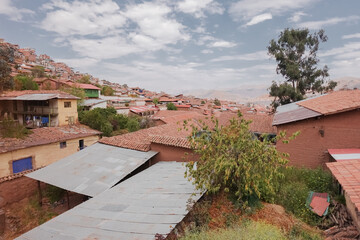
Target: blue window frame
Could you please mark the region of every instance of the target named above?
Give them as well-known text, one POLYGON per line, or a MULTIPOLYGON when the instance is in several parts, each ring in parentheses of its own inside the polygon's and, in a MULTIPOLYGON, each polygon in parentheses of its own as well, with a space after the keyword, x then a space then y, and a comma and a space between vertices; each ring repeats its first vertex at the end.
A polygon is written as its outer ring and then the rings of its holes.
POLYGON ((16 173, 19 173, 28 170, 33 169, 32 162, 32 157, 27 157, 29 158, 25 158, 13 161, 12 163, 13 171, 14 175, 16 173))

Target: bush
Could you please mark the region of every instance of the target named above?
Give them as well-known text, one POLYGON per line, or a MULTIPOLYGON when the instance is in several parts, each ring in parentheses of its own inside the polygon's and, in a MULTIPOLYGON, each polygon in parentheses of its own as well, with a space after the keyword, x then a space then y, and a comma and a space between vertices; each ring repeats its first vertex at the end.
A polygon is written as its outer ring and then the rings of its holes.
POLYGON ((33 81, 33 79, 27 76, 22 75, 18 75, 14 78, 15 82, 15 90, 20 90, 18 91, 27 90, 38 90, 39 88, 38 84, 37 83, 33 81))
POLYGON ((54 203, 62 199, 63 198, 66 191, 65 190, 52 185, 47 185, 45 192, 45 196, 49 199, 50 203, 54 203))
POLYGON ((167 104, 167 110, 177 110, 177 107, 173 104, 175 103, 170 103, 172 102, 168 103, 167 104))
POLYGON ((11 119, 5 119, 1 121, 0 122, 0 135, 4 138, 23 138, 27 136, 27 135, 31 133, 31 131, 27 129, 23 126, 21 125, 17 122, 11 119))

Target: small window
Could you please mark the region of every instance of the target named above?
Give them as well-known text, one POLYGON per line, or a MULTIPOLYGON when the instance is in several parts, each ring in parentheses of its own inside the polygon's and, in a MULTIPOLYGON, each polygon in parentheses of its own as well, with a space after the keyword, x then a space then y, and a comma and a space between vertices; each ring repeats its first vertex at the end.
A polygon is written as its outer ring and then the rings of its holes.
POLYGON ((60 146, 61 150, 62 148, 66 148, 67 144, 66 146, 66 141, 64 142, 60 142, 60 146))
POLYGON ((19 173, 28 170, 33 169, 32 162, 32 157, 27 157, 29 158, 25 158, 13 161, 12 163, 13 173, 19 173))
POLYGON ((64 108, 71 108, 71 102, 64 102, 64 108))

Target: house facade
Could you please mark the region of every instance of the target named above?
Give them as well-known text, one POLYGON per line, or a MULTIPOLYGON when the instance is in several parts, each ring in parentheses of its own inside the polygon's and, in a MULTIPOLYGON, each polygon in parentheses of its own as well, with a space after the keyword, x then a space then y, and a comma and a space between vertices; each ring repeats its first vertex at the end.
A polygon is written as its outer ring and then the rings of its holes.
POLYGON ((28 128, 35 128, 47 126, 52 127, 69 125, 77 123, 78 119, 77 106, 77 102, 78 98, 72 95, 59 91, 13 91, 15 92, 10 92, 0 95, 0 119, 5 118, 11 118, 18 121, 22 125, 26 126, 28 128))
POLYGON ((278 108, 274 118, 273 125, 277 127, 277 132, 286 131, 288 136, 300 130, 300 134, 296 138, 286 145, 280 141, 277 144, 277 149, 281 152, 285 152, 290 154, 289 160, 291 165, 315 168, 320 166, 325 168, 325 164, 331 160, 328 149, 337 148, 360 148, 360 90, 349 90, 345 91, 338 91, 310 99, 282 106, 278 108))
POLYGON ((24 139, 0 138, 0 178, 11 175, 20 173, 24 171, 43 167, 72 154, 82 149, 95 143, 99 140, 101 132, 89 128, 83 125, 72 125, 74 126, 54 127, 48 127, 33 129, 31 134, 24 139))

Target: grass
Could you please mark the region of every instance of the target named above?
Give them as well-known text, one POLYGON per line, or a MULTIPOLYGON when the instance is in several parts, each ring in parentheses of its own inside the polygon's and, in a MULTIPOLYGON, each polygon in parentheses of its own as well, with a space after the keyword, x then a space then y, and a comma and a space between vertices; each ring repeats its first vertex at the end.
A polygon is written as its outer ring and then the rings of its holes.
POLYGON ((332 177, 330 173, 320 168, 316 169, 298 168, 292 167, 288 167, 281 170, 283 171, 284 177, 280 182, 280 187, 278 192, 275 198, 275 203, 281 205, 289 212, 293 214, 298 218, 307 223, 314 226, 318 225, 322 220, 322 218, 318 216, 308 209, 305 204, 307 198, 310 191, 319 192, 326 192, 334 197, 336 192, 332 183, 332 177))
POLYGON ((236 226, 225 229, 212 230, 208 231, 203 231, 191 233, 186 234, 184 237, 180 238, 180 240, 231 240, 235 239, 242 240, 284 240, 288 238, 281 231, 281 230, 274 226, 261 222, 249 221, 245 221, 240 225, 236 226))

